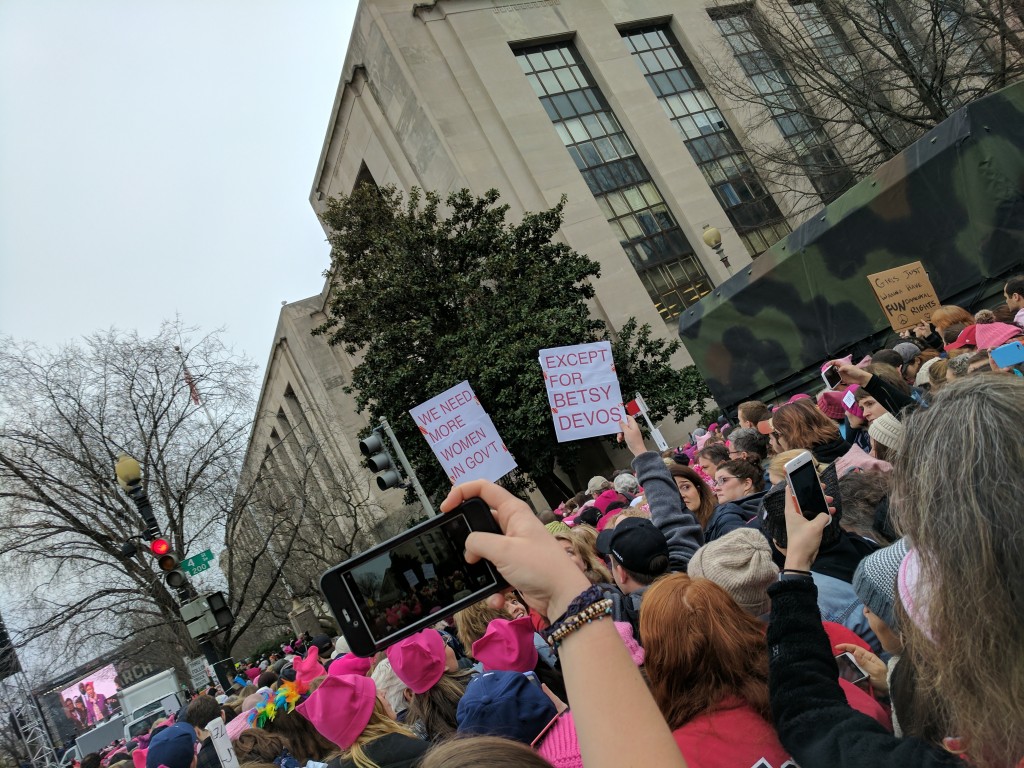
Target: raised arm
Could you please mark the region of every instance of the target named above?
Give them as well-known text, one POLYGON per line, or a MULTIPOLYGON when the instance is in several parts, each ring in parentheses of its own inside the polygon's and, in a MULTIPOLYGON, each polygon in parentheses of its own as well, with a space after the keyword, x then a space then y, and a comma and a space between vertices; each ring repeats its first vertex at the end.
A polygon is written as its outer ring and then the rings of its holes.
MULTIPOLYGON (((667 768, 685 768, 686 764, 665 721, 610 618, 588 622, 564 638, 558 648, 565 684, 570 698, 583 764, 589 768, 620 768, 624 766, 655 766, 667 768), (615 728, 609 727, 607 704, 609 692, 614 692, 616 707, 615 728)), ((466 541, 466 560, 472 562, 485 558, 495 565, 509 583, 517 588, 529 605, 550 618, 560 617, 575 598, 591 587, 587 579, 569 559, 526 504, 501 487, 486 481, 476 481, 455 487, 441 505, 442 512, 449 511, 467 498, 479 497, 491 507, 504 535, 472 532, 466 541)))
POLYGON ((704 542, 701 528, 695 517, 683 504, 682 499, 670 472, 659 454, 646 448, 641 431, 633 417, 627 417, 626 421, 620 422, 620 441, 625 443, 634 456, 632 466, 643 489, 651 511, 651 520, 665 535, 669 549, 670 570, 682 572, 686 570, 689 560, 704 542))

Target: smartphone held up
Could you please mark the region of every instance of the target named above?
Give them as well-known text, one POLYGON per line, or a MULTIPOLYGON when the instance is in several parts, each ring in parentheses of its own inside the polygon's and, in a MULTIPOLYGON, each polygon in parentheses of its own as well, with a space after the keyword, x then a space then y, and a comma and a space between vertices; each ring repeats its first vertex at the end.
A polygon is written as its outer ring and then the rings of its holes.
POLYGON ((822 513, 829 514, 827 501, 818 475, 815 467, 813 455, 807 451, 803 451, 793 459, 785 464, 787 483, 791 492, 796 499, 801 512, 806 519, 813 519, 822 513))
POLYGON ((359 656, 368 657, 466 607, 499 591, 507 586, 495 567, 485 560, 469 565, 464 558, 465 541, 471 531, 502 534, 487 504, 476 498, 468 500, 451 512, 434 517, 326 571, 320 578, 321 589, 353 653, 359 656))

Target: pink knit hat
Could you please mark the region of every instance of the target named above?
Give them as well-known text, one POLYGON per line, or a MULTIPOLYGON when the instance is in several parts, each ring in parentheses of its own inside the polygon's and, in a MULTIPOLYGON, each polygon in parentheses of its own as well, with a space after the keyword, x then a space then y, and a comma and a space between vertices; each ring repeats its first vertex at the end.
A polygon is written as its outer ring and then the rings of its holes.
POLYGON ((633 635, 632 626, 627 622, 614 622, 615 627, 627 648, 635 665, 639 666, 643 665, 645 657, 645 650, 638 644, 633 635))
POLYGON ((541 742, 535 747, 538 754, 547 761, 555 768, 584 768, 572 712, 567 710, 548 731, 541 742))
POLYGON ((445 644, 438 630, 428 628, 387 648, 386 655, 392 666, 393 670, 400 680, 416 694, 424 693, 435 685, 445 672, 446 664, 445 644))
POLYGON ((251 727, 249 720, 249 716, 252 710, 243 710, 241 713, 227 723, 225 729, 227 734, 232 741, 237 740, 241 733, 251 727))
POLYGON ((369 671, 372 665, 372 659, 359 657, 352 653, 348 653, 336 659, 329 665, 328 674, 332 676, 337 676, 350 674, 365 676, 369 671))
POLYGON ((912 548, 903 559, 899 568, 897 582, 899 596, 912 623, 934 642, 935 638, 930 626, 930 621, 927 605, 927 587, 921 580, 920 556, 917 550, 912 548))
POLYGON ((836 421, 842 420, 845 416, 845 410, 842 401, 845 391, 831 390, 825 390, 818 395, 818 407, 825 416, 836 421))
POLYGON ((298 658, 293 661, 292 665, 296 673, 296 683, 300 690, 307 690, 304 686, 308 687, 309 683, 318 677, 326 675, 327 671, 320 662, 317 647, 310 648, 305 659, 298 658))
POLYGON ((864 411, 853 395, 859 387, 856 385, 850 385, 844 390, 840 401, 845 411, 854 416, 860 418, 864 418, 864 411))
POLYGON ((329 676, 307 699, 296 706, 296 710, 311 723, 320 734, 342 749, 348 749, 363 732, 370 720, 376 698, 376 686, 370 677, 356 675, 329 676))
POLYGON ((1018 336, 1024 335, 1024 331, 1016 325, 1004 323, 991 323, 974 326, 978 350, 989 350, 1004 344, 1018 336))
POLYGON ((472 645, 472 655, 483 664, 486 671, 504 671, 525 672, 532 671, 536 666, 538 659, 538 652, 533 642, 534 630, 531 619, 527 616, 512 620, 497 618, 490 622, 484 635, 472 645))

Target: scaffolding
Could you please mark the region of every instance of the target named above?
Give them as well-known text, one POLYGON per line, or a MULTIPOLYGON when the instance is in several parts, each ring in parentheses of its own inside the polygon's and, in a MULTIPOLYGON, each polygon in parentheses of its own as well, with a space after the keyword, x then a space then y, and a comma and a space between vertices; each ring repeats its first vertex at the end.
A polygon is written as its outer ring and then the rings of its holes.
MULTIPOLYGON (((35 768, 55 768, 60 764, 35 696, 29 693, 15 706, 11 714, 11 724, 15 729, 26 750, 28 762, 35 768)), ((28 691, 26 678, 22 690, 28 691)), ((24 677, 24 672, 20 676, 24 677)))

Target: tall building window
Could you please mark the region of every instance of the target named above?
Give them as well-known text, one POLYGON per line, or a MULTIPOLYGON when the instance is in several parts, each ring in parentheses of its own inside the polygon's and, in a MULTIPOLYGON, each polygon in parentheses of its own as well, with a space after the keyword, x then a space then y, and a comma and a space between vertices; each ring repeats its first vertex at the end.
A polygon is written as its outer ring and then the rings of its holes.
POLYGON ((571 43, 564 42, 516 50, 516 58, 572 158, 617 236, 664 320, 671 320, 712 290, 712 284, 689 242, 677 223, 645 166, 571 43))
POLYGON ((678 129, 687 148, 752 257, 757 256, 790 231, 784 216, 767 190, 698 74, 666 25, 623 31, 623 39, 666 113, 678 129))
POLYGON ((827 15, 817 0, 799 0, 791 5, 814 46, 830 71, 840 74, 851 85, 854 92, 869 94, 877 108, 871 109, 862 103, 848 106, 856 118, 889 155, 896 154, 917 137, 888 114, 891 106, 882 83, 876 83, 877 76, 862 67, 849 42, 842 32, 839 23, 827 15))
POLYGON ((746 7, 739 12, 728 15, 713 14, 713 19, 754 88, 760 95, 780 131, 794 152, 799 162, 815 189, 825 202, 831 202, 854 183, 854 177, 840 159, 831 141, 778 57, 761 43, 751 26, 752 8, 746 7))

